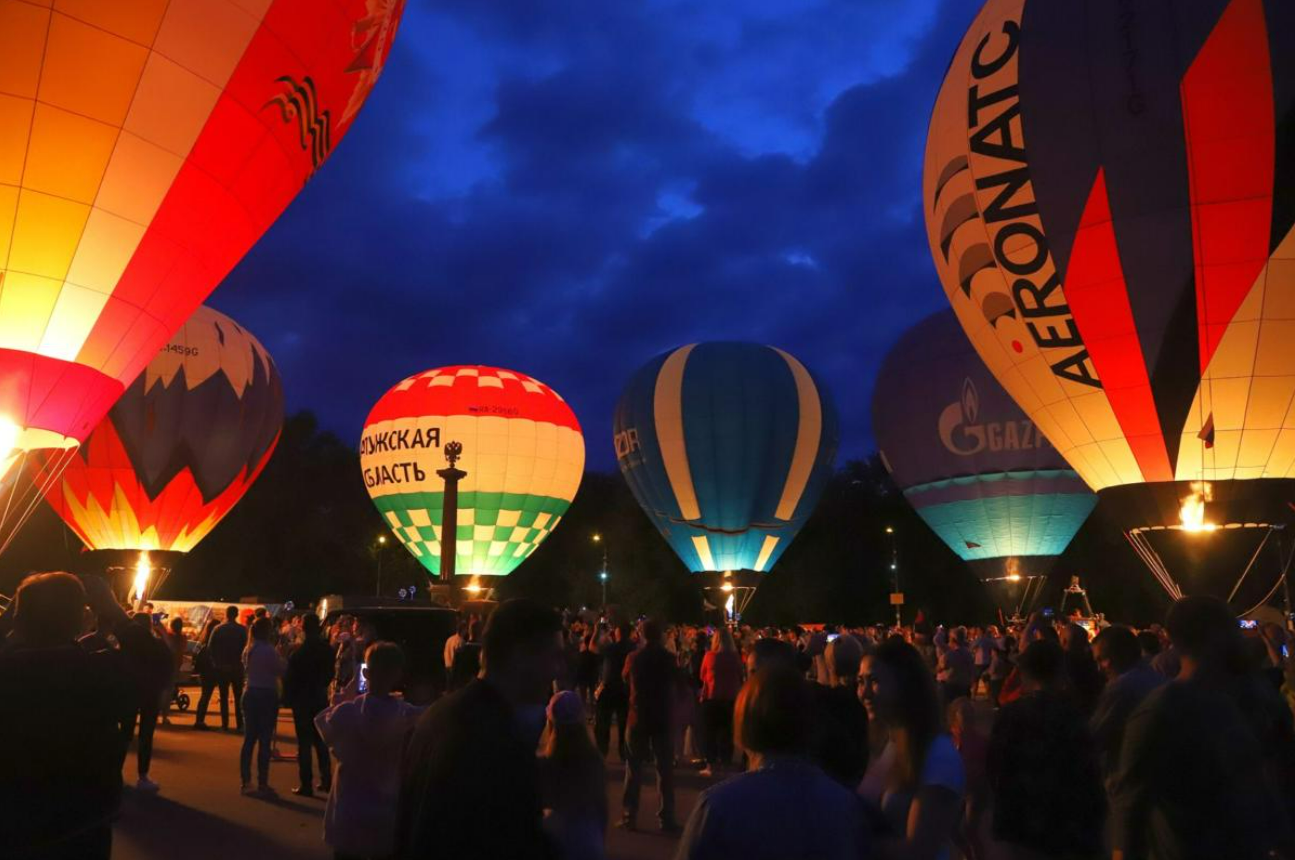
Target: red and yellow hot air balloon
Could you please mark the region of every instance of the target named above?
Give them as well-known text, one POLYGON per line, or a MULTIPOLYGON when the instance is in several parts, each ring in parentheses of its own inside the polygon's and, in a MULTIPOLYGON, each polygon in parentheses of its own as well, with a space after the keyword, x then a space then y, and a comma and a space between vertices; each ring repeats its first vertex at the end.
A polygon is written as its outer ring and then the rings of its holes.
MULTIPOLYGON (((57 3, 0 0, 0 450, 10 463, 35 449, 74 450, 163 345, 282 211, 345 135, 384 66, 404 0, 265 0, 167 3, 150 0, 57 3)), ((2 510, 25 509, 11 501, 2 510)))
POLYGON ((280 435, 285 411, 282 385, 273 361, 258 340, 227 316, 202 306, 149 364, 69 462, 60 479, 46 494, 50 504, 91 550, 190 551, 240 499, 268 461, 280 435))
POLYGON ((1175 535, 1266 527, 1284 517, 1295 492, 1295 117, 1295 5, 1261 0, 1207 0, 1142 7, 1118 1, 989 0, 976 18, 950 65, 929 126, 923 199, 932 254, 950 302, 984 362, 1078 473, 1123 517, 1131 540, 1172 595, 1180 590, 1147 540, 1170 528, 1175 535))

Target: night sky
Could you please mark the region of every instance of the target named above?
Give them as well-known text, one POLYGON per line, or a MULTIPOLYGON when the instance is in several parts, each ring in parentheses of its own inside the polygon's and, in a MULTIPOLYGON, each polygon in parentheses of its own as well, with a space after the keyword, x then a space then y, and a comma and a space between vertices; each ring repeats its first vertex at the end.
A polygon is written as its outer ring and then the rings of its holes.
POLYGON ((347 442, 357 440, 369 407, 387 388, 411 373, 446 364, 495 364, 524 371, 552 385, 572 404, 586 432, 590 468, 612 470, 611 412, 628 374, 652 356, 683 343, 720 339, 755 340, 788 349, 826 379, 842 413, 842 460, 867 455, 873 448, 868 404, 880 359, 904 328, 945 304, 929 256, 920 209, 921 165, 928 115, 949 59, 979 4, 964 0, 411 0, 382 80, 337 153, 209 301, 253 330, 279 362, 291 409, 311 409, 347 442))

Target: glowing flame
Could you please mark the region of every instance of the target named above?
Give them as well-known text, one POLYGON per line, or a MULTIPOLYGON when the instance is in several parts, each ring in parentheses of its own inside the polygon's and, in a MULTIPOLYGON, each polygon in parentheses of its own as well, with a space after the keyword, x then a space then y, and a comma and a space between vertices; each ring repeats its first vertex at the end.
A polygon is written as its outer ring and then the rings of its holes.
POLYGON ((979 398, 978 393, 970 378, 965 378, 962 391, 961 404, 964 417, 967 423, 974 423, 978 415, 979 398))
POLYGON ((1206 503, 1212 500, 1212 484, 1203 481, 1191 483, 1191 492, 1182 499, 1180 509, 1180 521, 1182 530, 1190 532, 1208 532, 1217 529, 1216 524, 1205 521, 1206 503))
POLYGON ((142 551, 135 567, 135 574, 132 589, 136 601, 142 603, 152 571, 148 550, 142 551))
POLYGON ((467 592, 475 594, 480 592, 482 590, 482 586, 475 580, 466 585, 464 588, 467 592))
POLYGON ((731 618, 735 618, 735 595, 731 594, 725 604, 725 608, 727 615, 731 618))
POLYGON ((732 592, 734 587, 731 582, 725 581, 721 586, 721 590, 726 593, 732 592))

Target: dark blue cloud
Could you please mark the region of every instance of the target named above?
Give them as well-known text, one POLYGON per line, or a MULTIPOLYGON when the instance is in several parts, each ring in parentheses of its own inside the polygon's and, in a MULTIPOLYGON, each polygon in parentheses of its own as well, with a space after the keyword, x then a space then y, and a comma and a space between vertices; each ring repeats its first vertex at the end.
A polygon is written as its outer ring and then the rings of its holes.
POLYGON ((356 438, 371 402, 403 376, 444 363, 490 363, 516 367, 549 382, 572 403, 586 429, 592 466, 611 468, 610 415, 621 385, 632 370, 658 352, 695 339, 752 339, 787 348, 824 376, 840 405, 846 457, 872 449, 867 405, 880 357, 903 329, 942 303, 928 255, 919 204, 921 161, 927 118, 949 57, 975 10, 971 0, 713 0, 705 5, 671 0, 445 0, 411 4, 383 81, 333 159, 212 299, 259 335, 281 365, 291 406, 312 409, 345 438, 356 438))

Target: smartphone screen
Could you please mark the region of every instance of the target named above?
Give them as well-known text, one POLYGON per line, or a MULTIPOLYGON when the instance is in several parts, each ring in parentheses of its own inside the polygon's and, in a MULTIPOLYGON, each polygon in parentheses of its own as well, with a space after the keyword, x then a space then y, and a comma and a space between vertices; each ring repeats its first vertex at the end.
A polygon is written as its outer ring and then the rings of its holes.
POLYGON ((362 694, 367 692, 368 688, 367 669, 367 663, 362 663, 359 672, 358 691, 362 694))
POLYGON ((1258 624, 1257 620, 1251 619, 1239 619, 1239 625, 1241 629, 1253 629, 1257 628, 1258 624))

